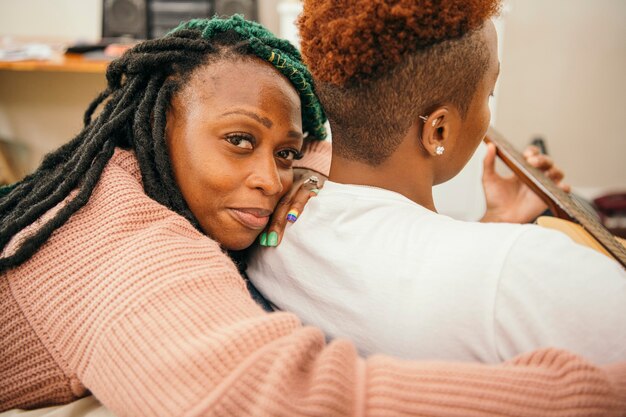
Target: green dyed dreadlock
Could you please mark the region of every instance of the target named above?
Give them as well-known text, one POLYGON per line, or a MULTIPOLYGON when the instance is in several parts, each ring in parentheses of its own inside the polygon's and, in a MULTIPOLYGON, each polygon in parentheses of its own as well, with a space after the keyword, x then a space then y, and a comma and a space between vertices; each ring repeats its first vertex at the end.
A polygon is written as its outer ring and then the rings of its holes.
POLYGON ((74 139, 46 156, 37 170, 11 188, 3 189, 0 195, 0 252, 6 247, 11 238, 68 197, 73 190, 78 191, 57 213, 34 233, 26 238, 15 252, 0 259, 0 271, 15 267, 30 258, 47 240, 54 231, 61 226, 88 201, 116 147, 133 148, 140 167, 144 189, 147 195, 158 202, 182 215, 200 230, 199 224, 187 206, 175 182, 167 149, 165 135, 166 114, 172 95, 180 89, 194 69, 203 64, 236 55, 258 57, 269 62, 293 84, 301 97, 303 129, 308 139, 324 139, 326 135, 324 126, 325 116, 314 92, 311 75, 302 63, 299 52, 288 41, 277 38, 262 26, 236 15, 227 19, 198 19, 183 23, 163 38, 142 42, 111 63, 106 72, 107 88, 94 99, 85 112, 83 129, 74 139), (92 121, 93 112, 106 101, 99 116, 92 121))

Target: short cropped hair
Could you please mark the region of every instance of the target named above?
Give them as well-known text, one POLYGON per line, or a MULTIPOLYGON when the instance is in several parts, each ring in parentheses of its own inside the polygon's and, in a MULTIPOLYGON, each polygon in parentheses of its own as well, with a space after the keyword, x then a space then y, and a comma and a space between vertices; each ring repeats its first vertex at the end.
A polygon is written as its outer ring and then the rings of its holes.
POLYGON ((449 104, 456 106, 464 118, 476 90, 488 67, 489 54, 480 30, 487 19, 497 14, 501 0, 442 0, 437 2, 430 0, 305 0, 303 12, 299 20, 302 54, 315 80, 317 92, 331 124, 334 151, 342 157, 375 165, 382 163, 394 152, 412 123, 420 115, 425 115, 439 106, 449 104))

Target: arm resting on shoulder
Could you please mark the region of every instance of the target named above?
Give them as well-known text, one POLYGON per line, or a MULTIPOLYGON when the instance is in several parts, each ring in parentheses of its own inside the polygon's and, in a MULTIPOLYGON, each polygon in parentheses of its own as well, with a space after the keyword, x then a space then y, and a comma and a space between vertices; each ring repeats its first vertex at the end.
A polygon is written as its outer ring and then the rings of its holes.
POLYGON ((216 257, 208 275, 192 271, 160 288, 117 320, 98 340, 81 380, 107 406, 119 416, 195 416, 218 415, 256 416, 447 416, 454 414, 469 416, 526 416, 579 415, 583 409, 586 416, 619 416, 626 405, 626 365, 600 369, 569 353, 549 349, 520 356, 511 362, 496 366, 454 363, 401 361, 382 356, 373 356, 366 360, 359 357, 351 343, 339 340, 325 346, 323 334, 317 329, 301 326, 294 315, 287 313, 264 313, 247 294, 235 269, 216 257))

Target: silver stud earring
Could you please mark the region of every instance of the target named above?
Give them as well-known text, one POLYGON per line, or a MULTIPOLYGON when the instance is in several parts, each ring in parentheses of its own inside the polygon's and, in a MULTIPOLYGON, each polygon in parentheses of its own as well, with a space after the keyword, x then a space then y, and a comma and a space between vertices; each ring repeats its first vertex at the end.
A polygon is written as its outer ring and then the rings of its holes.
POLYGON ((438 146, 437 147, 435 151, 435 152, 437 155, 441 155, 443 154, 445 150, 444 146, 440 146, 442 145, 438 146))

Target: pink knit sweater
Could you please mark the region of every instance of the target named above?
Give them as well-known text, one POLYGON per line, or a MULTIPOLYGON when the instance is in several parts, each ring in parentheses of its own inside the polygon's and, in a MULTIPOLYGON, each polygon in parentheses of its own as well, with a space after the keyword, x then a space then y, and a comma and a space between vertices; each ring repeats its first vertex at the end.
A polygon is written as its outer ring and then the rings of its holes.
MULTIPOLYGON (((217 243, 196 231, 186 220, 149 199, 143 192, 136 158, 128 151, 116 151, 89 203, 69 220, 30 260, 0 277, 0 411, 16 407, 30 407, 66 403, 87 394, 87 389, 118 416, 460 416, 626 416, 626 364, 598 368, 569 353, 555 350, 538 351, 497 366, 428 362, 405 362, 382 356, 360 359, 351 343, 340 339, 327 345, 320 330, 302 326, 294 315, 284 312, 266 313, 252 301, 236 268, 217 243)), ((313 168, 329 160, 312 154, 313 168)))

